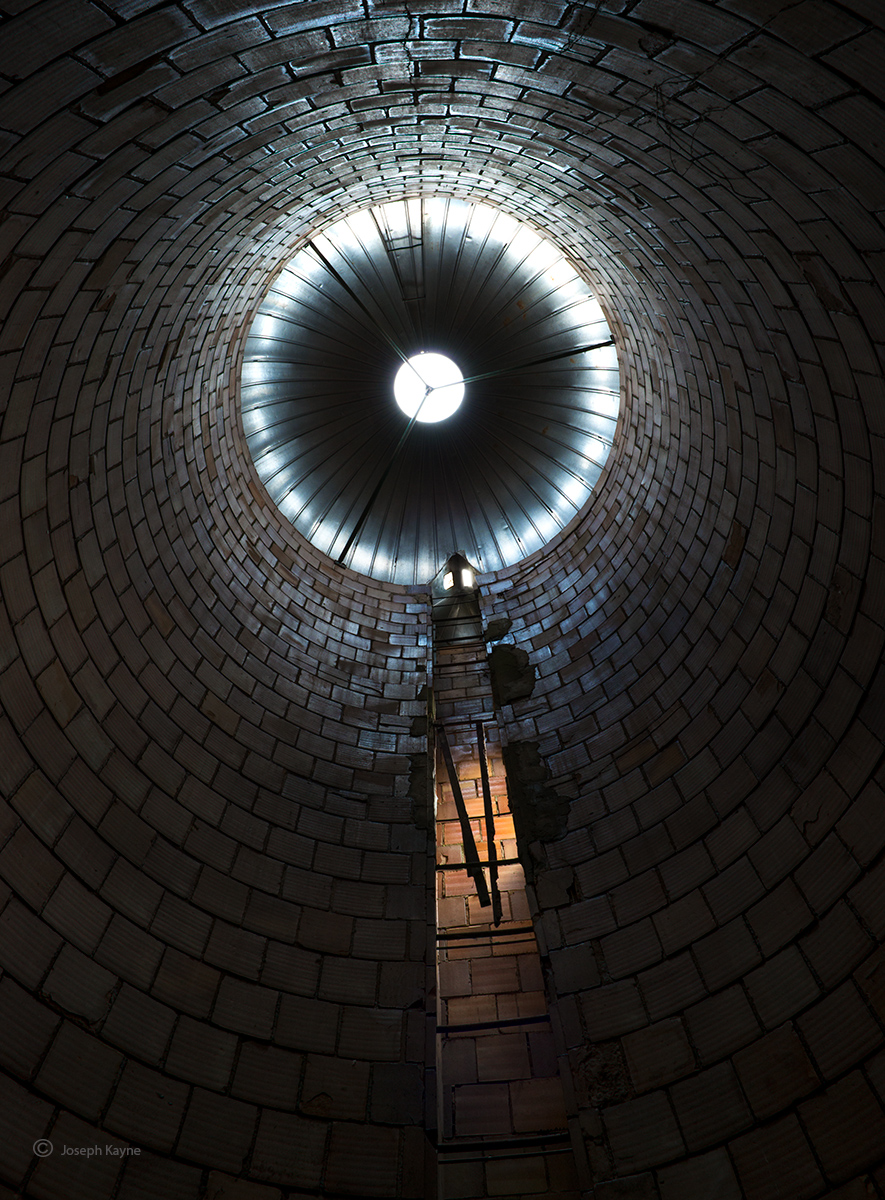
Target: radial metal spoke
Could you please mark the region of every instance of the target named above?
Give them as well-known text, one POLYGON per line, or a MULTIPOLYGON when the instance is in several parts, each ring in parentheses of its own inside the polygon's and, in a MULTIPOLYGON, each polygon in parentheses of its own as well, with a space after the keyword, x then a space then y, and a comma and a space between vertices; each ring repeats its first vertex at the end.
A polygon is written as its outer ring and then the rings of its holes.
POLYGON ((569 350, 544 357, 483 373, 479 373, 464 378, 463 384, 502 376, 515 373, 528 368, 576 356, 588 352, 615 345, 614 338, 605 341, 569 350))
POLYGON ((408 356, 388 332, 384 328, 368 307, 351 287, 314 242, 308 241, 306 245, 339 284, 369 319, 387 343, 404 364, 408 361, 408 356))

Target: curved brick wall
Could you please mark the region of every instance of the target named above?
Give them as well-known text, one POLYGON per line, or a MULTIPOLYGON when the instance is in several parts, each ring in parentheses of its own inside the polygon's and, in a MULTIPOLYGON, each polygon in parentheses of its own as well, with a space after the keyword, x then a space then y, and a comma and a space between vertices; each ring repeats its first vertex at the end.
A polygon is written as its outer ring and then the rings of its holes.
POLYGON ((534 846, 536 902, 575 1139, 598 1198, 884 1196, 885 986, 878 943, 885 931, 883 728, 885 390, 882 385, 883 33, 877 0, 607 0, 587 5, 448 0, 255 6, 230 0, 159 3, 5 5, 0 34, 0 361, 5 409, 0 434, 0 790, 2 1106, 8 1120, 0 1195, 61 1200, 429 1194, 422 1115, 428 913, 426 833, 410 780, 426 655, 427 614, 422 595, 368 581, 325 562, 275 515, 252 471, 236 418, 236 381, 245 328, 270 278, 305 233, 351 206, 422 186, 496 201, 551 231, 590 271, 620 343, 626 417, 594 504, 543 553, 482 583, 488 614, 509 616, 539 675, 533 695, 506 710, 509 740, 535 743, 571 815, 560 839, 534 846), (140 1156, 33 1157, 36 1137, 61 1145, 138 1147, 140 1156))

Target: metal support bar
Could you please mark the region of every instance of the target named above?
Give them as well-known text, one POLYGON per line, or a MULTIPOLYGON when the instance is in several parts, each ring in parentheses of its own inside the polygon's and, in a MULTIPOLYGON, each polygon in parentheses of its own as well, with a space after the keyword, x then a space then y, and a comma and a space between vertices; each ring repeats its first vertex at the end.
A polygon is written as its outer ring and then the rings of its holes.
POLYGON ((493 929, 485 927, 477 927, 470 929, 445 930, 437 933, 437 941, 462 940, 484 940, 490 938, 498 939, 503 938, 534 937, 534 926, 509 925, 504 928, 493 929))
POLYGON ((529 1025, 550 1023, 551 1019, 549 1013, 532 1016, 511 1018, 465 1024, 437 1025, 437 1032, 442 1034, 479 1031, 507 1028, 529 1025))
POLYGON ((507 367, 466 377, 463 381, 465 385, 471 382, 515 373, 523 369, 545 364, 567 358, 571 358, 580 354, 615 345, 615 339, 611 337, 605 341, 557 353, 523 363, 514 364, 507 367))
POLYGON ((489 863, 489 880, 493 913, 493 924, 497 926, 501 923, 502 909, 498 880, 497 849, 495 843, 495 829, 485 744, 484 726, 480 720, 475 723, 484 806, 485 824, 489 863))
MULTIPOLYGON (((349 551, 360 532, 372 508, 416 422, 427 397, 433 389, 425 383, 425 394, 416 412, 409 421, 398 442, 383 472, 361 513, 336 562, 343 565, 349 551)), ((378 320, 314 242, 308 242, 307 246, 368 318, 403 363, 409 362, 407 356, 394 339, 381 325, 378 320)))
POLYGON ((437 724, 438 739, 447 771, 460 822, 465 856, 464 868, 474 880, 480 905, 484 907, 492 904, 470 822, 445 730, 443 724, 437 724))
MULTIPOLYGON (((463 863, 438 863, 435 867, 436 872, 455 871, 464 871, 466 868, 463 863)), ((497 860, 497 866, 522 865, 521 860, 517 857, 513 858, 503 858, 497 860)))
MULTIPOLYGON (((493 934, 502 934, 502 938, 494 943, 495 947, 508 946, 519 947, 518 953, 530 951, 533 937, 527 936, 519 938, 509 935, 509 931, 505 928, 492 930, 486 935, 477 935, 471 939, 461 939, 459 944, 463 949, 470 950, 480 948, 480 943, 488 943, 488 938, 493 934), (469 940, 472 944, 467 944, 469 940)), ((447 943, 451 940, 447 938, 438 939, 441 948, 446 949, 441 943, 447 943)))
POLYGON ((537 1147, 543 1147, 543 1154, 564 1153, 572 1153, 572 1146, 562 1144, 571 1141, 571 1134, 566 1131, 559 1133, 553 1131, 544 1134, 519 1136, 496 1140, 486 1139, 469 1141, 439 1142, 436 1147, 437 1151, 457 1155, 480 1151, 475 1157, 455 1158, 453 1162, 487 1162, 491 1159, 524 1157, 519 1153, 520 1147, 537 1153, 537 1147), (502 1155, 494 1155, 490 1152, 498 1150, 509 1152, 502 1155))
POLYGON ((478 718, 483 718, 483 726, 492 724, 495 719, 495 713, 486 714, 479 712, 467 718, 455 718, 447 716, 444 723, 448 727, 452 727, 470 725, 475 725, 478 718))
POLYGON ((426 399, 428 392, 422 400, 418 410, 409 421, 375 487, 364 507, 336 562, 343 565, 349 551, 354 542, 360 533, 374 503, 382 489, 390 473, 418 418, 418 412, 426 399))
POLYGON ((308 241, 306 245, 320 261, 325 268, 346 292, 374 326, 403 363, 408 362, 408 357, 359 296, 351 287, 313 241, 308 241))

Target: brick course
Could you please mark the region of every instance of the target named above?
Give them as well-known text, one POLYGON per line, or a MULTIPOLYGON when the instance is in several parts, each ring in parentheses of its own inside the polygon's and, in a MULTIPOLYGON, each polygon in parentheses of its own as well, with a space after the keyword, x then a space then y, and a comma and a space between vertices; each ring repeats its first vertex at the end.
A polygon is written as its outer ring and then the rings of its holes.
MULTIPOLYGON (((562 838, 539 844, 528 909, 542 945, 575 1145, 597 1195, 671 1200, 881 1195, 883 972, 875 947, 885 934, 883 413, 883 16, 873 0, 569 3, 439 0, 358 6, 335 0, 261 7, 230 0, 102 6, 54 2, 8 13, 0 56, 0 380, 0 948, 5 1110, 15 1122, 3 1166, 13 1191, 48 1199, 276 1199, 303 1189, 388 1197, 430 1195, 423 1157, 406 1137, 424 1100, 428 835, 410 783, 427 653, 427 597, 332 564, 274 512, 252 468, 238 412, 238 370, 254 308, 305 235, 345 212, 413 188, 494 202, 551 232, 590 278, 618 342, 623 401, 616 444, 590 505, 538 553, 480 582, 486 618, 505 615, 538 672, 535 692, 500 713, 506 740, 534 740, 570 813, 562 838), (79 1164, 24 1153, 35 1138, 132 1138, 144 1157, 79 1164), (584 1049, 610 1046, 591 1070, 584 1049)), ((574 1194, 536 1157, 516 1182, 509 1166, 451 1175, 464 1194, 574 1194)), ((501 954, 475 970, 484 998, 506 977, 536 996, 543 980, 501 954)), ((474 911, 452 893, 448 916, 474 911)))

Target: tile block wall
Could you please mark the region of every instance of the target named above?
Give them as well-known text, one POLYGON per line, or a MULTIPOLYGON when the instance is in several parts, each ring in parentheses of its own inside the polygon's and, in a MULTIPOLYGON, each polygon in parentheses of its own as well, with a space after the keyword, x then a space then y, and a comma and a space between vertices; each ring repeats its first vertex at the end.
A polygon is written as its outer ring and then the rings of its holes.
MULTIPOLYGON (((427 825, 416 824, 409 779, 426 654, 424 599, 336 569, 285 526, 255 478, 237 418, 237 373, 251 312, 302 236, 345 210, 414 188, 489 199, 544 227, 589 272, 619 343, 624 407, 618 442, 591 507, 543 552, 482 584, 491 615, 506 615, 537 670, 536 690, 507 713, 506 739, 537 745, 553 790, 570 801, 565 834, 534 845, 533 915, 548 974, 572 1128, 588 1152, 597 1199, 882 1195, 885 722, 885 464, 882 12, 875 0, 549 0, 528 4, 481 0, 111 3, 5 0, 0 12, 0 977, 3 1195, 65 1200, 428 1194, 426 1154, 418 1092, 425 1059, 427 825), (72 1161, 31 1152, 43 1136, 60 1144, 134 1146, 142 1155, 72 1161)), ((491 1193, 512 1195, 504 1172, 491 1193)))

